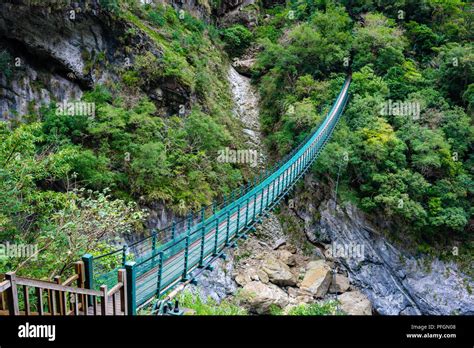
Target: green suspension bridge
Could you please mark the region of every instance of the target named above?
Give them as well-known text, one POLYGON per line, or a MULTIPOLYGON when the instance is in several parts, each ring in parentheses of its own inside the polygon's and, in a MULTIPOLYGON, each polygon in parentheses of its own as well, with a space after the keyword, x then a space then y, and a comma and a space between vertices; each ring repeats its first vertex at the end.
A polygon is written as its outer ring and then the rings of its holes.
POLYGON ((317 158, 330 138, 349 98, 348 92, 351 81, 350 74, 346 79, 332 107, 319 127, 315 130, 293 151, 258 178, 242 188, 238 194, 233 193, 219 204, 215 203, 211 206, 202 208, 200 214, 191 214, 186 218, 162 230, 155 231, 148 237, 129 245, 100 256, 84 255, 83 259, 85 266, 85 288, 96 289, 103 284, 112 289, 117 283, 117 273, 125 268, 126 282, 126 301, 127 313, 132 315, 136 314, 137 309, 147 304, 154 298, 164 295, 179 284, 190 282, 205 269, 212 268, 211 264, 219 257, 225 257, 224 251, 231 246, 235 246, 238 239, 245 238, 247 232, 255 230, 255 226, 280 202, 303 176, 317 158))

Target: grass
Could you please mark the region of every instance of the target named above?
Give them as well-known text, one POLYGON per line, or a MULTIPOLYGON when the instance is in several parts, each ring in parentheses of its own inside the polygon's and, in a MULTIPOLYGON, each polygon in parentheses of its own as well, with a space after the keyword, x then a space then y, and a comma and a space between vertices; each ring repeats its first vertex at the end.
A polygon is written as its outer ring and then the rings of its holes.
POLYGON ((287 315, 294 316, 309 316, 334 315, 341 314, 337 310, 337 302, 332 300, 323 303, 301 304, 297 306, 292 308, 288 311, 287 315))
POLYGON ((185 291, 178 296, 178 300, 180 304, 180 307, 187 308, 191 309, 195 311, 195 315, 224 315, 228 316, 237 315, 246 315, 248 314, 246 310, 242 308, 228 300, 224 300, 219 303, 213 299, 209 297, 204 301, 197 295, 195 295, 187 291, 185 291))

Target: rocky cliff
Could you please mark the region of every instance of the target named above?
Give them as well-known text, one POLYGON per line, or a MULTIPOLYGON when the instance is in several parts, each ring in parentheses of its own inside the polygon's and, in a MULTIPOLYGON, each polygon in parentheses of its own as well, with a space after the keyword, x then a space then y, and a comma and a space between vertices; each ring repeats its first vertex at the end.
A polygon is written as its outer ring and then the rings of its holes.
MULTIPOLYGON (((56 101, 80 99, 83 92, 99 84, 107 86, 115 86, 121 75, 135 63, 136 57, 150 53, 158 60, 162 59, 164 54, 162 48, 144 31, 137 28, 131 20, 127 20, 100 6, 97 1, 58 2, 46 1, 31 5, 29 1, 1 1, 0 6, 0 50, 9 64, 9 73, 0 74, 0 117, 4 119, 19 119, 36 111, 43 105, 56 101)), ((148 95, 164 113, 178 112, 180 105, 189 106, 196 101, 196 96, 187 85, 172 77, 161 77, 141 86, 142 92, 148 95)), ((207 2, 189 1, 161 1, 171 4, 178 10, 182 9, 201 18, 210 18, 210 9, 207 2)))
POLYGON ((459 314, 470 315, 474 314, 474 295, 472 291, 474 284, 473 280, 461 272, 455 263, 411 254, 402 247, 390 242, 369 220, 357 207, 347 202, 340 202, 335 209, 335 202, 331 197, 331 192, 324 186, 314 181, 310 175, 305 179, 305 188, 295 193, 293 207, 286 210, 289 215, 299 218, 305 233, 312 243, 323 248, 327 258, 335 262, 348 273, 350 281, 367 295, 378 313, 387 315, 410 314, 423 314, 442 315, 459 314))

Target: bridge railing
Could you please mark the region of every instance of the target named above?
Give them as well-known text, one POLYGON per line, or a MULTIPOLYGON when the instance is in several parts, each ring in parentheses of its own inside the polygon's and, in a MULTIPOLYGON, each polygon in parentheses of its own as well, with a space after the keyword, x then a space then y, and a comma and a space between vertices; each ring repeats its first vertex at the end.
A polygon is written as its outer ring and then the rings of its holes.
POLYGON ((109 290, 106 285, 102 285, 99 290, 85 288, 85 276, 83 261, 75 263, 75 274, 62 282, 59 276, 55 277, 53 282, 28 278, 19 276, 13 272, 9 272, 2 276, 0 283, 0 315, 52 316, 59 315, 118 315, 127 313, 126 301, 127 297, 125 291, 127 287, 125 281, 125 272, 122 270, 118 272, 118 280, 116 285, 109 290))
MULTIPOLYGON (((105 255, 109 258, 115 256, 115 265, 107 272, 97 275, 96 281, 113 280, 115 271, 125 266, 130 277, 129 285, 134 287, 129 292, 135 300, 129 302, 129 310, 132 314, 138 306, 142 305, 155 295, 161 295, 178 282, 186 279, 195 268, 205 266, 210 260, 218 255, 247 229, 255 225, 268 210, 275 206, 309 168, 323 148, 330 136, 343 110, 348 98, 349 77, 345 82, 335 102, 326 117, 316 130, 309 133, 305 140, 295 149, 283 159, 274 164, 273 168, 263 172, 254 180, 218 203, 203 208, 199 214, 190 214, 187 218, 160 231, 155 231, 151 236, 132 244, 127 248, 120 249, 105 255), (132 249, 137 253, 127 258, 128 248, 132 249)), ((98 261, 107 257, 99 256, 93 262, 85 262, 91 275, 90 279, 94 280, 94 271, 91 271, 98 261)))

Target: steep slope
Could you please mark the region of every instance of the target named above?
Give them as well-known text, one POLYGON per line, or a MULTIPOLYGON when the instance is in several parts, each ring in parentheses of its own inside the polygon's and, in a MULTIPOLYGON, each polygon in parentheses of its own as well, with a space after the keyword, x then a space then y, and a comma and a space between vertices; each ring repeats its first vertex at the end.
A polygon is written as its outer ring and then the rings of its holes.
POLYGON ((228 147, 238 148, 244 140, 240 122, 232 116, 231 92, 227 79, 228 60, 217 30, 205 20, 196 19, 186 9, 162 4, 142 5, 138 2, 122 2, 117 7, 110 1, 106 7, 87 1, 77 3, 49 1, 30 4, 29 0, 0 3, 0 107, 2 111, 1 136, 2 141, 1 160, 5 165, 2 173, 0 233, 2 238, 28 242, 40 241, 40 248, 48 247, 59 254, 66 248, 72 251, 51 264, 46 261, 51 255, 35 263, 31 260, 2 264, 2 269, 21 265, 20 272, 40 272, 42 276, 66 269, 65 265, 87 252, 100 252, 114 247, 101 242, 114 239, 133 241, 148 229, 167 225, 176 217, 184 216, 237 187, 253 169, 247 164, 238 166, 217 161, 219 150, 228 147), (108 192, 106 204, 117 204, 114 220, 120 216, 118 208, 123 202, 134 206, 137 202, 145 211, 128 221, 125 233, 110 222, 90 221, 106 228, 100 238, 92 237, 82 223, 68 225, 79 240, 69 241, 63 238, 62 215, 67 214, 72 221, 93 207, 83 203, 90 197, 102 197, 103 192, 108 192), (72 213, 71 206, 80 210, 79 215, 72 213), (32 164, 25 168, 20 167, 25 163, 32 164), (42 204, 46 200, 54 204, 42 204), (26 179, 29 185, 21 184, 26 179))

